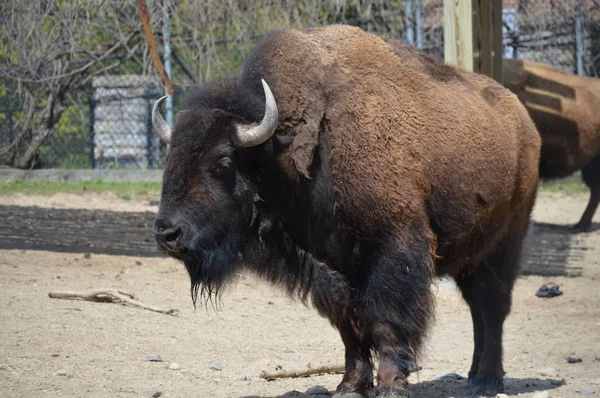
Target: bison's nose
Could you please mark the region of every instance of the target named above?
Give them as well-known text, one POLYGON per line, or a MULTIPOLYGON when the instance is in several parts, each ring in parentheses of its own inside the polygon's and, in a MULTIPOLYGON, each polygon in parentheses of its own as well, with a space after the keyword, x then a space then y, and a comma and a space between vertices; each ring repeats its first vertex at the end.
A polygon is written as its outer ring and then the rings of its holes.
POLYGON ((170 221, 166 219, 159 218, 155 220, 153 228, 153 233, 156 241, 159 247, 163 250, 169 252, 176 252, 180 250, 180 245, 179 247, 178 241, 181 235, 181 228, 170 221))

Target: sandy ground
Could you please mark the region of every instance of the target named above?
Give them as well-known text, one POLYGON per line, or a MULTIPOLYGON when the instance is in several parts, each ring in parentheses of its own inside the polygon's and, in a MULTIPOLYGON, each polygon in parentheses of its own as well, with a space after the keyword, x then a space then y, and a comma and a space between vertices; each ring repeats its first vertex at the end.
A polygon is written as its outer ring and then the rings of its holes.
MULTIPOLYGON (((44 210, 87 209, 98 223, 115 212, 135 212, 150 221, 155 208, 145 202, 125 201, 110 195, 85 195, 59 194, 49 198, 16 195, 0 198, 0 209, 5 209, 0 232, 9 237, 0 251, 0 397, 36 397, 59 396, 88 397, 246 397, 307 396, 290 391, 303 392, 316 384, 334 390, 342 375, 327 375, 267 382, 259 377, 262 370, 292 370, 343 363, 343 346, 336 331, 313 311, 249 275, 242 275, 224 296, 220 310, 201 307, 194 311, 189 294, 189 280, 183 267, 173 260, 147 254, 136 256, 97 254, 92 244, 84 254, 68 244, 56 250, 33 250, 40 237, 24 249, 12 244, 20 239, 9 231, 29 213, 27 235, 39 234, 39 224, 44 224, 43 233, 59 241, 68 234, 64 225, 53 225, 58 216, 51 214, 43 220, 44 210), (181 311, 177 317, 113 304, 49 299, 48 292, 56 290, 82 290, 104 287, 116 288, 132 292, 145 303, 181 311), (148 355, 159 354, 163 362, 149 362, 148 355)), ((573 235, 566 225, 576 222, 586 205, 587 195, 540 194, 533 218, 540 226, 532 230, 533 255, 526 264, 531 273, 543 273, 544 250, 565 254, 547 261, 572 276, 521 276, 515 286, 513 310, 505 326, 506 394, 531 398, 535 392, 548 392, 550 397, 584 397, 582 388, 591 387, 600 396, 600 231, 597 214, 593 232, 573 235), (564 295, 550 299, 538 299, 534 294, 543 283, 559 284, 564 295), (583 362, 568 364, 568 356, 581 358, 583 362), (554 240, 548 244, 548 230, 554 240)), ((452 371, 464 376, 469 368, 472 346, 472 331, 469 311, 452 284, 442 280, 434 287, 437 298, 437 319, 428 341, 422 370, 410 377, 413 397, 457 397, 469 395, 466 381, 438 381, 435 377, 452 371)), ((111 238, 124 240, 116 227, 111 238)), ((88 223, 75 233, 85 235, 88 223)), ((147 224, 135 221, 144 232, 147 224)))

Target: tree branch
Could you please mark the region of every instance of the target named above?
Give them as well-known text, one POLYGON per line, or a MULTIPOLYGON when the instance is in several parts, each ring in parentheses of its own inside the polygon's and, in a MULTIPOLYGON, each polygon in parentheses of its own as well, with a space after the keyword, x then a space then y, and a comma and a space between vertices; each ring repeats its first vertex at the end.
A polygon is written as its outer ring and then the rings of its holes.
MULTIPOLYGON (((99 57, 89 62, 82 67, 67 73, 47 77, 38 79, 25 79, 21 77, 17 76, 13 76, 4 72, 3 74, 6 77, 28 83, 41 83, 46 82, 53 81, 66 78, 79 74, 83 73, 95 64, 99 63, 119 48, 121 47, 135 35, 140 32, 137 30, 130 33, 124 41, 120 41, 114 44, 110 49, 105 52, 99 57)), ((56 67, 54 71, 56 74, 56 67)))
POLYGON ((96 290, 82 291, 59 291, 49 292, 48 297, 53 298, 75 300, 81 300, 97 302, 107 302, 118 303, 124 305, 128 305, 144 309, 169 315, 178 316, 178 309, 164 309, 150 305, 148 305, 136 300, 134 295, 130 293, 113 289, 94 289, 96 290))
POLYGON ((169 95, 174 95, 174 89, 161 61, 156 42, 151 27, 147 6, 144 0, 137 0, 140 17, 143 27, 154 65, 160 76, 163 84, 167 89, 169 95))
POLYGON ((271 380, 279 378, 294 378, 307 377, 312 375, 332 373, 342 373, 346 370, 344 365, 326 365, 316 368, 309 368, 304 370, 286 371, 283 370, 274 372, 262 371, 260 377, 267 380, 271 380))

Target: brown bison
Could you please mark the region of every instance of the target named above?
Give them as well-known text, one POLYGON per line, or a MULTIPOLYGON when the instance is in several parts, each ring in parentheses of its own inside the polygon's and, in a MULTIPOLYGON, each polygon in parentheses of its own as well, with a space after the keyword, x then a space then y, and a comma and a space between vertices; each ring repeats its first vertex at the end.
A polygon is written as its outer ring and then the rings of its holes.
POLYGON ((542 179, 554 179, 568 176, 578 170, 582 170, 583 179, 590 189, 591 193, 589 202, 580 220, 575 227, 581 230, 588 230, 591 226, 593 216, 600 202, 600 79, 575 76, 546 65, 528 61, 505 60, 504 67, 505 72, 504 85, 516 94, 529 112, 542 138, 541 158, 539 172, 542 179))
POLYGON ((192 297, 212 298, 242 267, 251 270, 311 304, 339 330, 346 349, 346 371, 337 393, 363 393, 373 387, 373 352, 378 358, 376 396, 399 397, 407 395, 409 369, 418 356, 435 308, 430 286, 436 274, 453 276, 471 309, 474 325, 474 355, 469 375, 476 393, 493 393, 503 390, 502 327, 511 305, 511 293, 518 266, 519 253, 536 192, 540 138, 526 110, 513 94, 489 79, 435 63, 404 46, 397 55, 385 41, 354 27, 340 25, 306 30, 287 30, 271 35, 260 44, 236 81, 210 83, 189 95, 172 131, 154 106, 153 117, 156 131, 170 146, 164 172, 161 204, 153 230, 159 249, 184 262, 191 279, 192 297))

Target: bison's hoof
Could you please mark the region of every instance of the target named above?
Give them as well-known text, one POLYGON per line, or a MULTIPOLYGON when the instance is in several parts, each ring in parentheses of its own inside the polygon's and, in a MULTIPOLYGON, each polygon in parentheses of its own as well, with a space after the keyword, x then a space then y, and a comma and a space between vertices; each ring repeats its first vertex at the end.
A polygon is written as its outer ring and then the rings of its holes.
POLYGON ((362 398, 368 396, 367 391, 370 391, 373 387, 372 379, 364 382, 360 381, 353 383, 347 382, 349 381, 344 381, 337 386, 336 392, 334 395, 335 398, 362 398))
POLYGON ((333 396, 333 398, 363 398, 366 396, 357 392, 350 392, 348 393, 335 393, 333 396))
POLYGON ((478 376, 471 380, 472 391, 474 396, 493 396, 504 391, 503 379, 495 376, 489 375, 484 376, 478 376))
POLYGON ((573 226, 573 230, 574 229, 579 232, 588 232, 591 228, 591 222, 583 222, 581 221, 579 222, 573 226))
POLYGON ((468 382, 470 386, 473 386, 477 377, 477 372, 475 371, 470 371, 468 374, 468 382))
POLYGON ((410 398, 408 390, 404 389, 392 388, 386 387, 388 388, 377 388, 375 392, 375 396, 378 398, 410 398))

